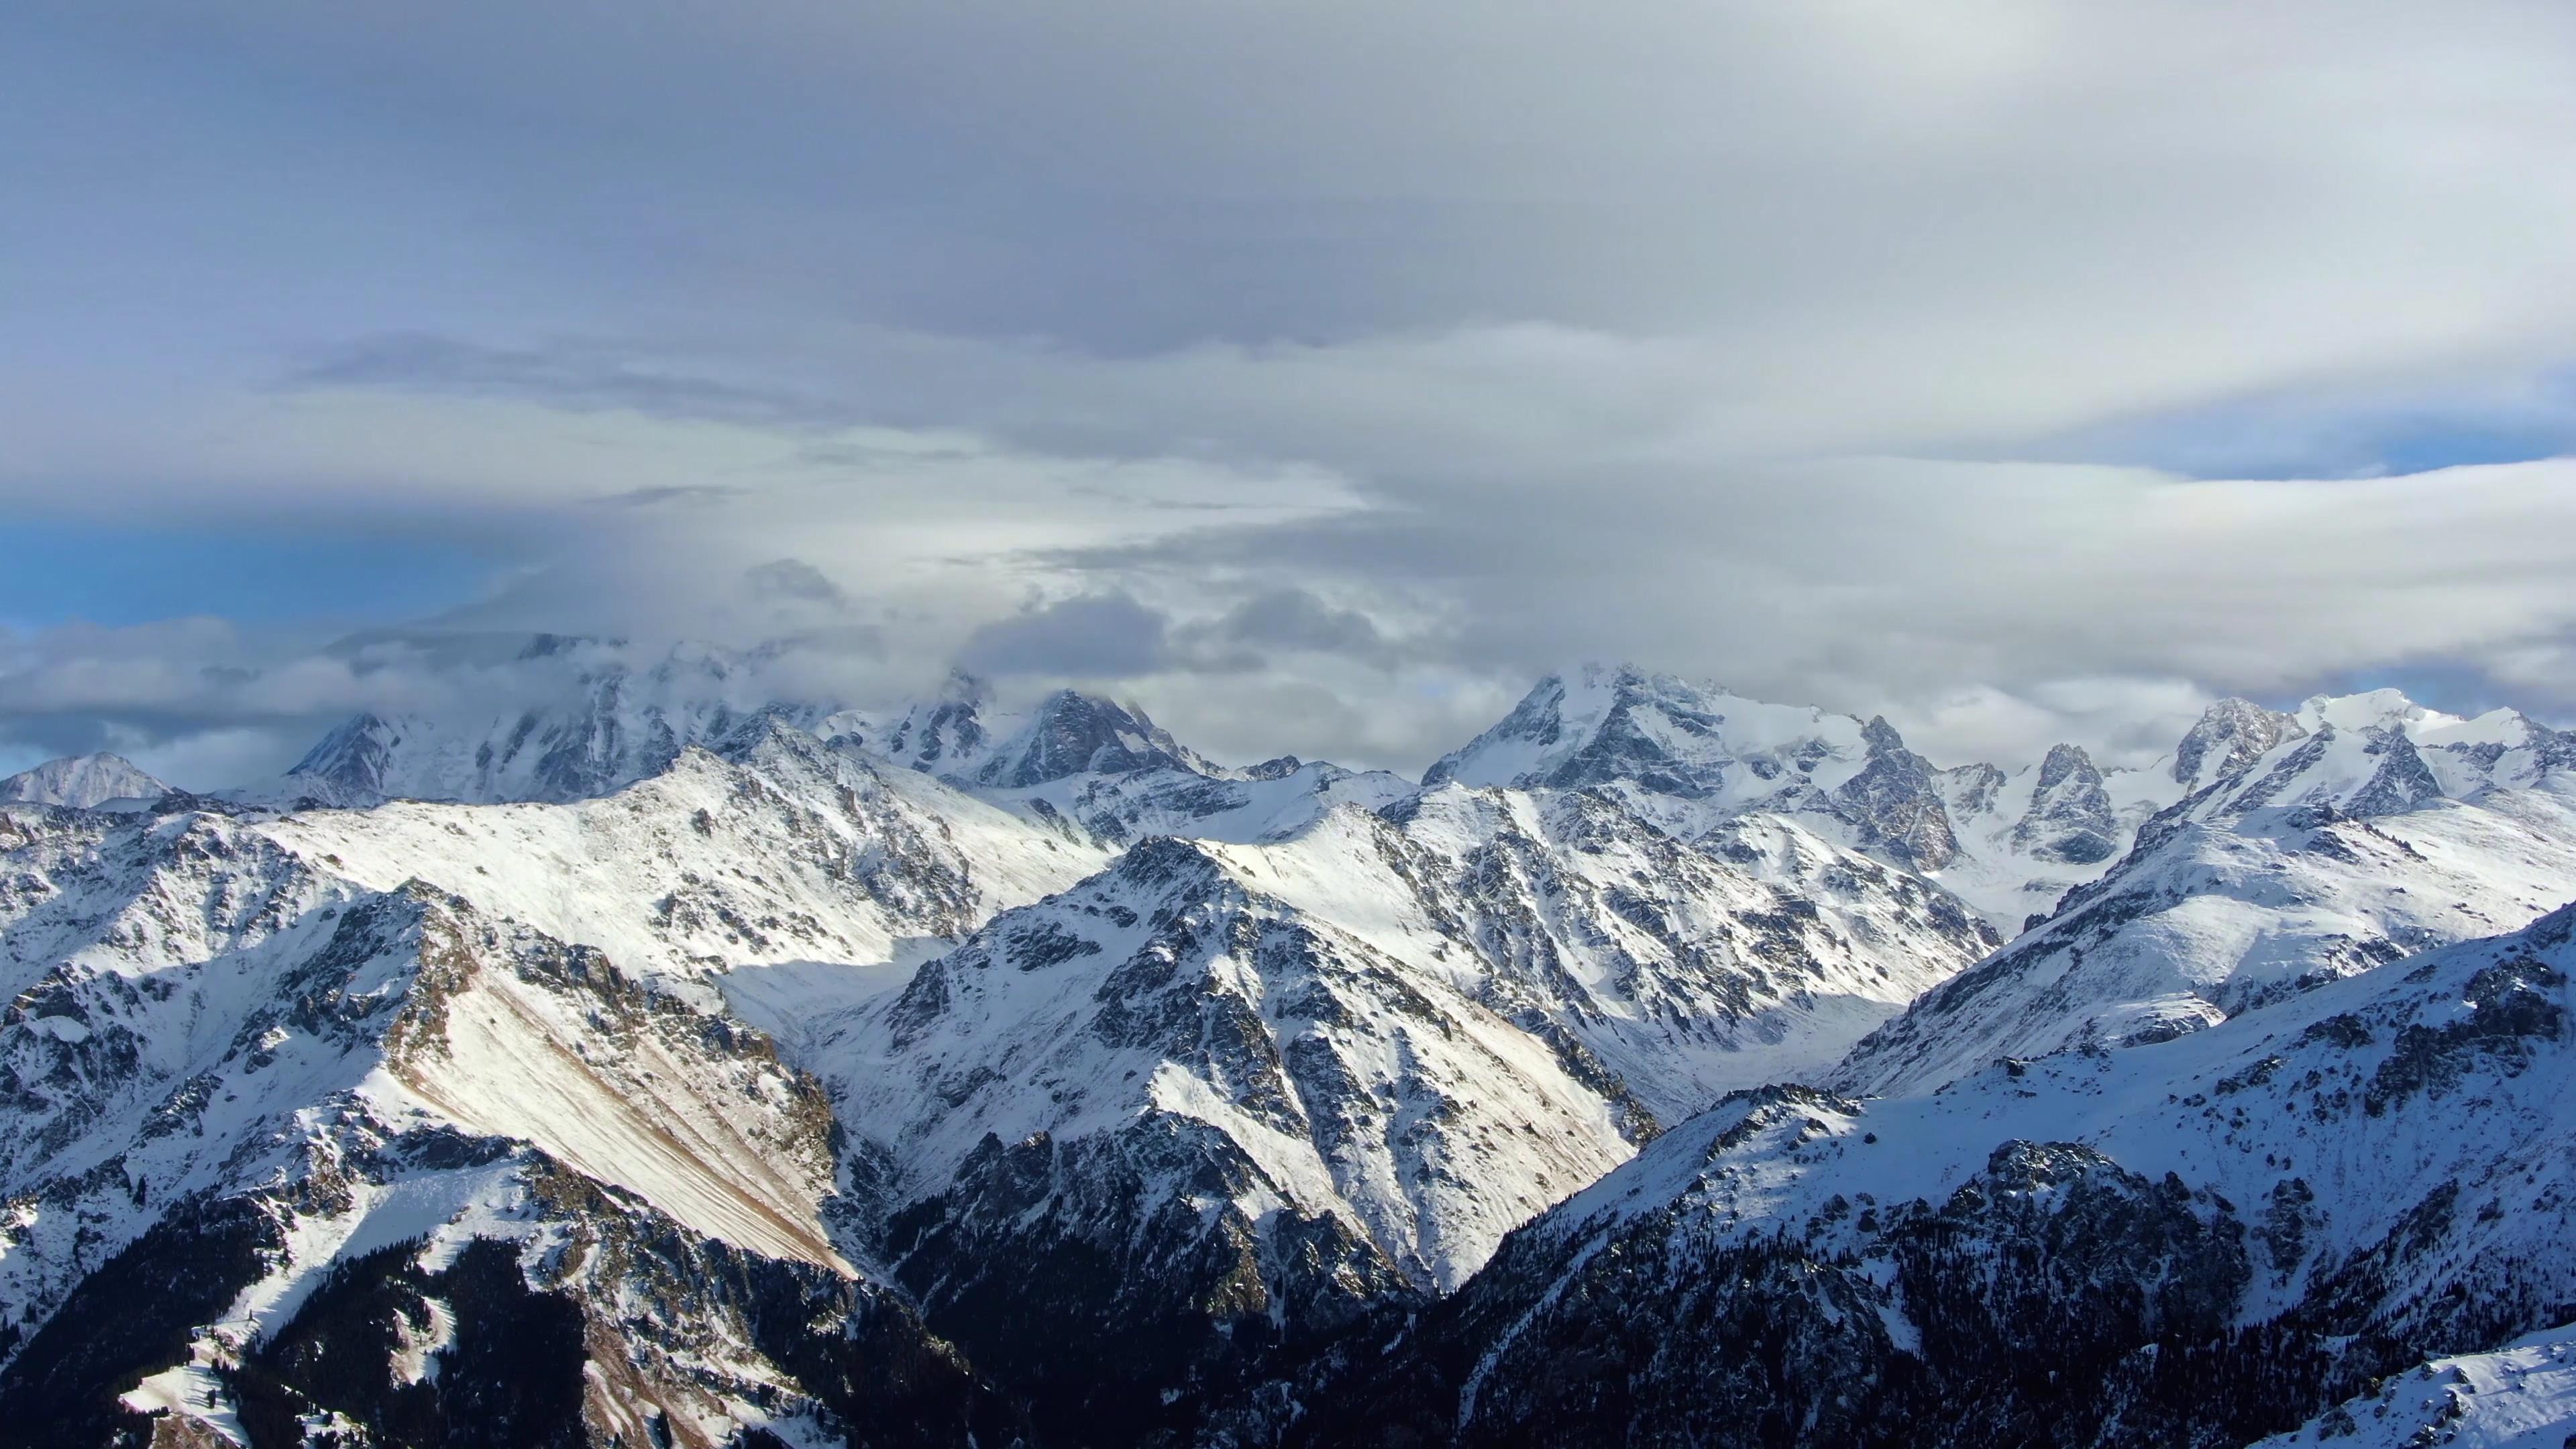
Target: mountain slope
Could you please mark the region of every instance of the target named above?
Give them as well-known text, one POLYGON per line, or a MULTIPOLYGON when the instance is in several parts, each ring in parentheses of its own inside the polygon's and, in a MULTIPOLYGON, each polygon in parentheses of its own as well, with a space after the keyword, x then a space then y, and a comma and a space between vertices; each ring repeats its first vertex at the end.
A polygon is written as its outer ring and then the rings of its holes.
POLYGON ((1004 908, 1062 887, 1097 869, 1107 854, 1075 833, 1021 820, 925 777, 766 719, 720 742, 722 753, 691 747, 663 772, 601 799, 477 807, 402 801, 363 811, 305 810, 245 827, 380 890, 420 877, 572 941, 598 946, 675 991, 710 973, 769 967, 909 965, 1004 908))
POLYGON ((2371 1379, 2429 1354, 2481 1348, 2562 1319, 2576 1298, 2576 1266, 2563 1251, 2576 1214, 2576 1033, 2569 1029, 2576 907, 2515 933, 2393 962, 2161 1045, 1992 1068, 1931 1096, 1866 1104, 1794 1086, 1748 1092, 1661 1138, 1632 1162, 1512 1237, 1484 1270, 1381 1360, 1362 1337, 1220 1413, 1217 1442, 1541 1442, 1579 1444, 2233 1445, 2293 1425, 2371 1379))
POLYGON ((1049 1403, 1083 1442, 1120 1442, 1153 1422, 1167 1391, 1261 1342, 1327 1333, 1374 1304, 1454 1284, 1506 1230, 1626 1156, 1618 1112, 1538 1042, 1449 988, 1263 892, 1205 847, 1156 838, 1074 892, 1002 916, 959 951, 926 965, 902 994, 806 1048, 808 1060, 826 1061, 845 1119, 890 1171, 885 1258, 939 1328, 1049 1403))
POLYGON ((2576 1436, 2576 1330, 2565 1326, 2528 1335, 2494 1351, 2440 1358, 2390 1380, 2379 1391, 2335 1406, 2297 1431, 2264 1439, 2251 1449, 2301 1449, 2337 1443, 2345 1449, 2402 1449, 2439 1444, 2464 1449, 2561 1449, 2576 1436))
POLYGON ((883 1422, 891 1442, 946 1442, 977 1416, 1006 1429, 1010 1415, 897 1301, 852 1274, 825 1219, 836 1176, 827 1099, 740 1024, 650 991, 595 951, 565 944, 422 885, 379 893, 333 875, 233 821, 184 815, 94 838, 20 841, 12 866, 56 850, 53 892, 10 903, 43 919, 54 951, 15 954, 0 1041, 0 1180, 10 1211, 0 1235, 0 1443, 104 1442, 151 1414, 254 1445, 306 1442, 306 1431, 442 1433, 480 1441, 728 1443, 748 1428, 883 1422), (881 1370, 838 1363, 836 1343, 879 1345, 881 1370))

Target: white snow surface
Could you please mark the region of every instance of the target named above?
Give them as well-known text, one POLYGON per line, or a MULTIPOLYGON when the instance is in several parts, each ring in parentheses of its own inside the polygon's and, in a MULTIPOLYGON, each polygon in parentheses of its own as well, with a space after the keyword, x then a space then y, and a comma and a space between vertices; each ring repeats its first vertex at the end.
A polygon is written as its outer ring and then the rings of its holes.
POLYGON ((0 801, 89 809, 120 801, 152 800, 169 793, 169 787, 118 754, 104 752, 55 759, 0 780, 0 801))
POLYGON ((2576 1437, 2576 1324, 2531 1333, 2493 1351, 2440 1358, 2388 1381, 2378 1393, 2356 1398, 2325 1412, 2298 1430, 2260 1440, 2252 1449, 2300 1449, 2331 1444, 2340 1449, 2415 1449, 2436 1444, 2455 1449, 2561 1449, 2576 1437))
POLYGON ((631 969, 671 982, 747 967, 811 961, 871 966, 921 954, 917 941, 960 936, 1000 909, 1068 885, 1102 866, 1109 853, 1081 834, 1022 820, 922 775, 778 726, 730 759, 691 747, 665 772, 601 799, 472 807, 401 801, 362 811, 315 810, 290 814, 254 827, 293 851, 374 890, 424 879, 564 939, 598 947, 631 969))

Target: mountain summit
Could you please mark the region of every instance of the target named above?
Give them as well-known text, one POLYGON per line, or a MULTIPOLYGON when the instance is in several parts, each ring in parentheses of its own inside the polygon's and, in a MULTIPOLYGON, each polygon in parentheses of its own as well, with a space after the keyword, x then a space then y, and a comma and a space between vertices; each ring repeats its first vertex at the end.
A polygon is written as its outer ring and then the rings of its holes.
POLYGON ((56 759, 0 780, 0 800, 88 809, 119 800, 155 800, 169 793, 171 788, 121 756, 104 752, 56 759))

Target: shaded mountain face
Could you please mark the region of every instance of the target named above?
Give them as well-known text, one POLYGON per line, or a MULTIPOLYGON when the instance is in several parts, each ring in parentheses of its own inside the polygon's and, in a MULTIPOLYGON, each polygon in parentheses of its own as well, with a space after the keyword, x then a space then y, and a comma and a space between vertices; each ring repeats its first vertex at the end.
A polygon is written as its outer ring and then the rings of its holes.
POLYGON ((0 780, 0 801, 89 809, 122 800, 151 801, 170 793, 170 787, 112 752, 56 759, 0 780))
POLYGON ((2569 1022, 2576 914, 2562 910, 2519 932, 2400 960, 2160 1046, 1996 1066, 1929 1097, 1867 1103, 1795 1086, 1750 1091, 1661 1138, 1607 1178, 1508 1239, 1486 1270, 1399 1335, 1364 1336, 1311 1357, 1276 1386, 1243 1392, 1216 1415, 1218 1442, 1347 1443, 2236 1445, 2299 1422, 2426 1354, 2490 1345, 2565 1319, 2576 1298, 2576 1266, 2562 1250, 2576 1207, 2576 1041, 2569 1022))

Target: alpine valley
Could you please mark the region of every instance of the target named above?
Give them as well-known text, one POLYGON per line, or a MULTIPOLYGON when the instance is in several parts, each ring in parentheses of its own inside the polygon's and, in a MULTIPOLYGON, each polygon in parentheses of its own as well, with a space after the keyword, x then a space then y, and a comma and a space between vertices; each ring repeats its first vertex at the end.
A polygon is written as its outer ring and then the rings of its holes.
POLYGON ((2273 709, 2225 700, 2148 767, 2106 770, 2072 744, 2024 762, 1936 766, 1890 727, 1618 665, 1568 668, 1415 780, 1308 760, 1215 764, 1127 704, 1067 691, 1007 710, 973 678, 890 710, 771 692, 759 656, 548 637, 471 643, 526 684, 504 707, 348 719, 278 779, 191 794, 108 754, 50 762, 0 783, 0 1445, 365 1446, 1303 1445, 2171 1446, 2576 1444, 2576 737, 2510 711, 2457 719, 2385 690, 2273 709))

